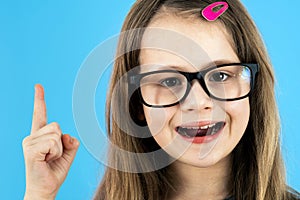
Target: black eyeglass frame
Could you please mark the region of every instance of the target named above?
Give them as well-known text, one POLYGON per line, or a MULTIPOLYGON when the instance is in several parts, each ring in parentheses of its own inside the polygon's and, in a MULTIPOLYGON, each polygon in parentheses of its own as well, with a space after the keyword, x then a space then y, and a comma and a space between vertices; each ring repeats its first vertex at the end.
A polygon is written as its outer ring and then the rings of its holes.
POLYGON ((251 93, 254 87, 255 80, 258 72, 259 70, 259 65, 256 63, 229 63, 227 64, 223 64, 214 66, 197 72, 186 72, 174 70, 160 70, 138 74, 129 74, 129 88, 131 84, 133 86, 134 86, 139 89, 137 90, 140 102, 149 107, 157 108, 170 107, 178 104, 184 101, 188 95, 190 91, 192 84, 193 79, 199 80, 198 81, 205 92, 208 96, 216 100, 223 101, 233 101, 242 99, 248 97, 251 93), (163 72, 174 72, 182 74, 186 78, 188 82, 187 86, 186 91, 182 98, 176 102, 171 104, 163 105, 151 105, 144 101, 144 100, 141 93, 140 82, 142 78, 148 75, 153 74, 158 72, 160 73, 163 72), (251 72, 250 89, 248 93, 246 95, 236 98, 225 99, 216 97, 210 93, 205 83, 204 78, 207 73, 212 70, 226 66, 235 66, 233 65, 238 65, 245 66, 249 68, 251 72))

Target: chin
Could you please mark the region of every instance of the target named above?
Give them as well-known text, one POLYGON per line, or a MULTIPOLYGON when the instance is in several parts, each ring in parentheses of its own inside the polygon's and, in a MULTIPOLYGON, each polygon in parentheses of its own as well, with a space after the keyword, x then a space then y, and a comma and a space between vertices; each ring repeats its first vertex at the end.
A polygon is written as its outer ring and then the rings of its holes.
POLYGON ((188 152, 178 159, 177 161, 186 165, 188 165, 200 168, 207 168, 216 166, 224 164, 230 162, 230 155, 224 156, 218 154, 212 150, 212 152, 211 152, 206 155, 199 155, 199 154, 195 156, 195 154, 191 155, 192 154, 188 155, 188 152))

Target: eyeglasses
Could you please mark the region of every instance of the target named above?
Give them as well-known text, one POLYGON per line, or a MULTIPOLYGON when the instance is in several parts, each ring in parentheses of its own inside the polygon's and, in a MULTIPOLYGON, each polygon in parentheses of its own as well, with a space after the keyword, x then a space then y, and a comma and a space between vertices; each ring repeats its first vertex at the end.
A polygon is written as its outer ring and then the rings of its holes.
POLYGON ((256 73, 259 71, 259 64, 233 63, 229 64, 223 64, 208 68, 201 71, 192 73, 173 70, 161 70, 143 73, 141 74, 133 74, 129 75, 129 84, 137 88, 140 99, 143 104, 150 107, 157 107, 157 108, 173 106, 181 102, 183 102, 190 92, 193 80, 197 79, 203 89, 208 96, 214 99, 222 101, 232 101, 242 99, 249 96, 254 85, 256 73))

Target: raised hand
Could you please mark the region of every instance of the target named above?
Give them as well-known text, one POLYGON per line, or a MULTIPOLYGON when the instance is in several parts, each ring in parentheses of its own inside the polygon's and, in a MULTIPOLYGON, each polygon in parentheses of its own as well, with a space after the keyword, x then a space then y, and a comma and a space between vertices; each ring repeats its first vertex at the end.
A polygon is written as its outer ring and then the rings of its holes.
POLYGON ((23 141, 23 148, 26 170, 26 189, 24 199, 54 199, 61 185, 66 177, 72 162, 76 154, 79 145, 79 141, 67 134, 63 134, 58 124, 55 122, 47 124, 47 119, 46 106, 44 96, 44 91, 41 85, 37 84, 35 87, 34 108, 31 132, 23 141))

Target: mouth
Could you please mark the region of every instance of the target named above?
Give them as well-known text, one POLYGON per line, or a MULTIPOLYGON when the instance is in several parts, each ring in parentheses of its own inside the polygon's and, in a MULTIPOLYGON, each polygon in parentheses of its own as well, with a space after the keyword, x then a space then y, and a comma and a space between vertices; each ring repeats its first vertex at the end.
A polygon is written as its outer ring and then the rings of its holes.
POLYGON ((225 122, 218 122, 214 123, 210 123, 205 125, 199 126, 180 126, 176 127, 176 132, 180 134, 182 136, 188 138, 195 138, 208 136, 212 136, 219 132, 225 125, 225 122))

